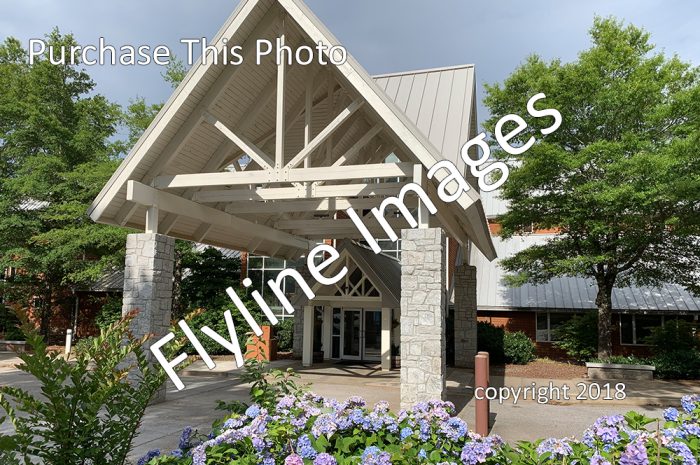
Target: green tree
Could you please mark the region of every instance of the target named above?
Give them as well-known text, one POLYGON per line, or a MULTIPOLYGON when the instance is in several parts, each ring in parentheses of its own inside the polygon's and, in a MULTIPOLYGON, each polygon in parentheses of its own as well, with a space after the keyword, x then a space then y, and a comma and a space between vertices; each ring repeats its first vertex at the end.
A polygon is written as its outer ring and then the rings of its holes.
MULTIPOLYGON (((48 335, 48 318, 53 305, 61 295, 100 276, 106 267, 122 263, 125 232, 121 229, 93 223, 86 214, 87 207, 118 165, 118 150, 110 141, 121 119, 121 109, 94 91, 95 85, 88 74, 78 66, 67 64, 51 64, 45 55, 30 66, 27 53, 16 39, 8 38, 0 46, 0 146, 0 269, 11 267, 21 270, 6 296, 24 305, 34 298, 42 325, 42 332, 48 335)), ((76 45, 73 37, 54 30, 47 37, 47 42, 53 47, 76 45)))
MULTIPOLYGON (((509 161, 511 173, 500 194, 511 206, 501 220, 504 238, 510 237, 530 227, 559 229, 560 233, 545 244, 531 247, 502 262, 503 266, 514 273, 512 283, 543 282, 555 276, 578 276, 592 278, 597 285, 598 331, 598 357, 609 358, 611 351, 612 288, 628 284, 651 285, 672 281, 698 292, 700 213, 700 89, 697 70, 675 56, 667 57, 655 50, 645 30, 610 19, 596 18, 591 30, 592 46, 571 63, 531 56, 501 84, 486 86, 487 94, 485 101, 493 116, 484 126, 493 133, 498 117, 511 113, 522 114, 530 97, 539 92, 546 93, 547 106, 557 108, 563 116, 563 125, 521 156, 511 157, 502 152, 496 155, 509 161)), ((542 140, 540 130, 551 125, 551 119, 526 117, 528 127, 513 140, 523 144, 532 136, 542 140)))

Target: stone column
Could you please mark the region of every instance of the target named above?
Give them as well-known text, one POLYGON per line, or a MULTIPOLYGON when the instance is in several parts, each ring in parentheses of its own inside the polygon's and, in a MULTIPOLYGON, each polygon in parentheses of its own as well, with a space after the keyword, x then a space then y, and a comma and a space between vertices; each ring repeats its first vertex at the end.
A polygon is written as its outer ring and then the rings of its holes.
POLYGON ((304 307, 300 307, 295 310, 293 317, 293 357, 297 359, 302 359, 303 345, 304 307))
MULTIPOLYGON (((131 323, 131 330, 137 338, 147 334, 154 334, 144 348, 150 357, 149 347, 151 343, 159 339, 169 331, 171 316, 175 241, 174 238, 154 233, 143 233, 127 235, 122 314, 135 310, 139 310, 138 314, 131 323)), ((166 389, 164 384, 154 397, 152 403, 164 401, 166 389)))
POLYGON ((467 265, 461 265, 456 267, 454 278, 455 282, 454 289, 454 321, 455 367, 474 368, 474 357, 477 351, 477 294, 476 267, 467 265))
POLYGON ((446 380, 445 296, 445 236, 441 228, 402 229, 401 295, 401 409, 408 409, 417 402, 433 399, 444 399, 446 380))
POLYGON ((314 306, 305 306, 303 314, 303 338, 302 361, 302 365, 306 367, 312 366, 313 362, 314 331, 315 315, 314 306))

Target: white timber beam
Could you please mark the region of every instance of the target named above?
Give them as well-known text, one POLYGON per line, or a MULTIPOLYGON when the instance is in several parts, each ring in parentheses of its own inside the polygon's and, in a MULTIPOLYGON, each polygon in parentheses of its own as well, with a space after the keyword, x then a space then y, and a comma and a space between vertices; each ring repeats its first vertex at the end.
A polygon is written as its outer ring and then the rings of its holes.
POLYGON ((146 210, 145 229, 145 233, 149 234, 158 233, 158 220, 159 210, 157 204, 153 205, 149 205, 146 210))
POLYGON ((202 242, 213 227, 213 224, 204 223, 200 225, 200 227, 195 231, 196 232, 192 235, 196 242, 202 242))
MULTIPOLYGON (((224 70, 214 83, 204 98, 178 130, 176 134, 164 149, 161 156, 143 179, 146 183, 150 183, 151 179, 162 172, 165 167, 169 165, 189 139, 195 128, 203 121, 202 112, 207 110, 219 100, 232 80, 243 66, 226 66, 224 70)), ((276 15, 270 10, 258 24, 248 37, 242 46, 245 52, 244 59, 249 60, 254 56, 255 48, 255 43, 258 37, 264 37, 266 32, 272 27, 276 19, 276 15)), ((227 46, 224 42, 216 44, 218 54, 227 46)))
POLYGON ((120 226, 125 226, 138 208, 140 205, 126 201, 122 206, 118 212, 115 216, 115 222, 120 226))
MULTIPOLYGON (((333 197, 324 199, 257 202, 253 201, 243 202, 232 202, 226 205, 226 211, 232 214, 269 214, 303 212, 326 212, 343 211, 348 208, 352 208, 361 210, 370 209, 378 206, 381 202, 382 198, 344 198, 333 197)), ((404 202, 408 208, 414 208, 418 206, 418 199, 414 196, 407 196, 404 202)))
POLYGON ((227 228, 232 235, 237 233, 262 237, 271 242, 301 250, 309 250, 314 245, 307 240, 262 225, 253 223, 225 212, 158 190, 138 182, 131 180, 127 182, 127 200, 146 206, 157 205, 160 210, 179 214, 196 220, 200 222, 227 228))
POLYGON ((340 166, 353 163, 355 159, 360 152, 372 139, 382 131, 383 127, 380 122, 375 125, 365 134, 349 149, 334 162, 332 166, 340 166))
MULTIPOLYGON (((275 168, 279 169, 283 166, 284 162, 285 132, 285 87, 286 65, 286 60, 283 59, 278 61, 277 72, 276 123, 275 158, 275 168)), ((285 19, 282 15, 280 22, 280 32, 278 41, 283 47, 285 44, 285 19)))
MULTIPOLYGON (((275 223, 275 228, 283 230, 307 231, 321 234, 325 232, 334 233, 358 230, 352 220, 348 219, 331 219, 313 219, 291 220, 281 220, 275 223)), ((381 237, 386 237, 383 229, 372 215, 361 218, 370 232, 382 232, 381 237)), ((402 218, 388 218, 387 221, 396 231, 402 228, 410 227, 407 221, 402 218)))
POLYGON ((326 141, 328 140, 330 136, 358 110, 363 106, 363 101, 355 101, 342 111, 307 145, 284 167, 287 169, 295 168, 300 164, 326 141))
POLYGON ((173 175, 158 176, 154 181, 153 187, 160 189, 203 187, 236 186, 255 184, 286 183, 319 181, 343 181, 360 180, 369 178, 378 179, 383 179, 399 177, 404 178, 411 178, 414 173, 414 165, 410 163, 380 163, 374 164, 349 166, 304 168, 288 170, 261 170, 257 171, 208 173, 173 175))
POLYGON ((406 183, 400 182, 396 183, 366 183, 324 186, 294 187, 268 188, 200 191, 193 196, 194 201, 204 203, 233 202, 238 201, 267 200, 321 199, 331 197, 381 196, 392 196, 397 194, 406 183))
POLYGON ((241 149, 246 154, 252 158, 258 165, 265 169, 271 169, 274 164, 270 157, 266 154, 253 143, 244 137, 236 134, 214 116, 207 112, 203 112, 203 116, 206 121, 217 129, 241 149))

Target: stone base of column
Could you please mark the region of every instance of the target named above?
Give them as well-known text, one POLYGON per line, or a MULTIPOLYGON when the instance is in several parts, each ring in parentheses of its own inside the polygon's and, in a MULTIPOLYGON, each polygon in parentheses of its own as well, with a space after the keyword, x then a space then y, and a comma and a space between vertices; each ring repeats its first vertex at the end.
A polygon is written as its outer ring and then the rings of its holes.
POLYGON ((426 229, 407 229, 402 231, 401 286, 401 409, 411 408, 417 402, 445 398, 446 373, 445 302, 446 297, 445 288, 446 266, 445 259, 445 236, 441 228, 430 228, 426 229))
POLYGON ((476 267, 464 265, 456 267, 454 292, 455 298, 454 315, 455 367, 474 368, 474 357, 477 352, 477 294, 476 267))
MULTIPOLYGON (((175 239, 164 235, 152 233, 127 235, 122 315, 133 310, 140 311, 131 323, 131 330, 135 337, 139 338, 147 334, 154 334, 144 347, 146 354, 150 357, 150 345, 166 334, 170 326, 171 318, 175 239)), ((152 400, 153 403, 165 401, 166 386, 162 385, 152 400)))

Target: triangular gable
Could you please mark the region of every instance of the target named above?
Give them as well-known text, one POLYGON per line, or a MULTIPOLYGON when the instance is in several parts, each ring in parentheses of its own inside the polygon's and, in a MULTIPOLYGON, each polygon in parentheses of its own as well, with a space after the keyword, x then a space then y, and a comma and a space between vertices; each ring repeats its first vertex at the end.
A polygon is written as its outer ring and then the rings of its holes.
MULTIPOLYGON (((228 204, 214 201, 222 190, 192 187, 193 176, 203 172, 209 187, 213 178, 223 187, 229 178, 264 187, 279 180, 266 174, 265 170, 274 160, 277 173, 307 142, 297 134, 285 139, 287 131, 300 132, 298 114, 286 129, 282 124, 283 142, 281 159, 266 156, 264 148, 275 135, 264 134, 264 129, 275 116, 274 83, 268 80, 276 71, 267 63, 253 70, 254 63, 240 66, 203 64, 199 60, 88 210, 94 221, 152 230, 213 245, 286 257, 298 256, 308 251, 316 240, 334 233, 339 237, 349 237, 347 228, 324 233, 325 223, 316 219, 307 200, 323 198, 321 193, 311 197, 302 191, 297 197, 305 200, 304 211, 295 210, 299 203, 281 201, 293 198, 288 196, 270 201, 254 190, 249 194, 236 190, 224 198, 252 202, 259 211, 245 211, 240 202, 228 204), (240 147, 257 163, 251 168, 213 177, 240 147), (189 176, 184 184, 176 183, 182 175, 189 176), (239 137, 232 127, 246 137, 239 137), (317 233, 313 229, 323 225, 317 233)), ((412 163, 419 162, 427 169, 444 157, 396 106, 353 58, 349 57, 347 62, 339 66, 328 65, 332 78, 325 110, 312 99, 314 116, 306 123, 319 127, 344 125, 345 132, 337 145, 348 154, 367 136, 382 132, 379 146, 385 149, 395 143, 395 151, 412 163), (333 108, 344 99, 351 101, 345 110, 333 108), (326 120, 317 121, 319 113, 325 113, 326 120), (336 96, 336 82, 342 91, 336 96)), ((224 43, 243 44, 244 50, 254 48, 253 42, 259 38, 275 39, 280 12, 292 21, 293 31, 287 26, 287 37, 309 43, 322 42, 331 46, 340 44, 302 2, 297 0, 243 0, 212 42, 221 49, 224 43)), ((439 206, 436 222, 461 243, 471 240, 488 258, 495 258, 495 254, 477 191, 472 189, 453 204, 439 206)), ((298 100, 298 88, 323 75, 320 70, 300 70, 289 67, 287 86, 282 94, 290 93, 290 101, 298 100)), ((377 194, 373 186, 365 191, 335 189, 357 199, 377 194)), ((310 183, 287 179, 286 190, 309 188, 310 183)), ((363 171, 360 164, 354 184, 374 174, 371 165, 363 171)), ((278 99, 277 114, 287 119, 290 102, 280 105, 278 99)), ((403 175, 410 171, 405 163, 396 165, 391 172, 403 175)), ((328 171, 319 163, 316 173, 312 165, 306 170, 309 176, 328 171)), ((327 162, 337 162, 338 155, 328 149, 327 162)), ((329 202, 326 212, 332 211, 337 202, 329 202)), ((333 192, 334 183, 329 182, 326 191, 333 192)), ((322 132, 310 135, 321 140, 322 132)), ((318 211, 327 204, 319 203, 318 211)))
MULTIPOLYGON (((381 254, 376 254, 370 249, 348 240, 342 240, 337 247, 340 256, 323 274, 327 276, 332 276, 338 273, 344 266, 348 268, 348 273, 334 285, 328 286, 317 283, 312 286, 317 301, 351 305, 357 301, 364 301, 368 303, 375 299, 383 308, 400 308, 401 274, 399 261, 391 257, 381 254)), ((296 309, 309 304, 309 298, 301 291, 294 299, 293 304, 296 309)))

